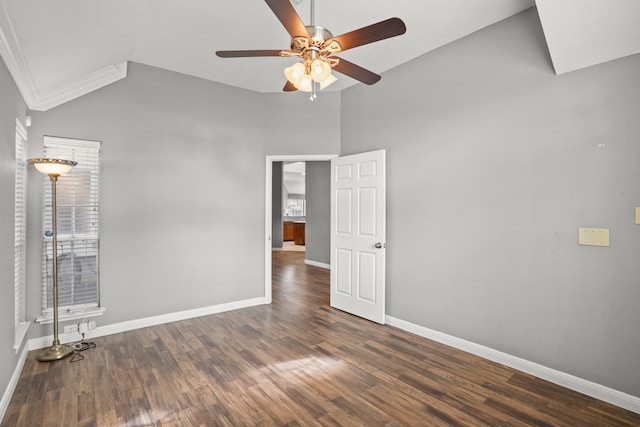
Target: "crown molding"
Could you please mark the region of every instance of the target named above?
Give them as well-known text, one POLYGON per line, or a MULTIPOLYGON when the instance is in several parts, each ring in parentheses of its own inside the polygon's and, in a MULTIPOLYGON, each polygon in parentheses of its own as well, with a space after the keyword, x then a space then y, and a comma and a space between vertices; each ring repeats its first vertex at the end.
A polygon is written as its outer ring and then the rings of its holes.
POLYGON ((27 64, 19 44, 12 25, 3 3, 0 1, 0 55, 4 61, 20 92, 26 104, 30 106, 38 96, 38 91, 27 64))
POLYGON ((110 65, 84 75, 78 78, 71 84, 38 96, 29 107, 31 110, 40 111, 45 111, 65 103, 124 78, 127 76, 127 61, 118 64, 110 65))
POLYGON ((11 22, 4 5, 0 1, 0 55, 4 61, 29 110, 45 111, 77 98, 126 77, 127 73, 127 62, 109 65, 79 77, 70 84, 56 88, 45 93, 41 93, 38 89, 23 53, 11 22))

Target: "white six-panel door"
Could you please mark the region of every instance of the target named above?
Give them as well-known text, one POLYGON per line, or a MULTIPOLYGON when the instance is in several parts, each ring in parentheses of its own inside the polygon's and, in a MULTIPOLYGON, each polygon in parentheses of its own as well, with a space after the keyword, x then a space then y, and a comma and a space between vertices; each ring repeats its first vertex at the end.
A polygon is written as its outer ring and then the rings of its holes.
POLYGON ((330 306, 381 324, 385 324, 385 233, 386 215, 385 172, 385 150, 381 150, 336 158, 331 161, 331 276, 330 306))

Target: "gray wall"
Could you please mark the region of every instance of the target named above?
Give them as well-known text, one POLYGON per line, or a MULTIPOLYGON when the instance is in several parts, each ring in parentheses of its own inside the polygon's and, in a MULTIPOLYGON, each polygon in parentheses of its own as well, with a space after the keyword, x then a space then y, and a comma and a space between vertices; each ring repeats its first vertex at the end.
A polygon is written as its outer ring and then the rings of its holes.
POLYGON ((305 259, 325 264, 330 264, 330 162, 326 161, 306 161, 305 189, 306 195, 306 221, 305 230, 306 236, 305 259))
POLYGON ((4 392, 16 367, 19 355, 22 351, 21 347, 17 355, 13 348, 14 342, 14 235, 15 165, 15 139, 16 117, 24 124, 24 120, 26 113, 26 106, 14 82, 3 61, 0 60, 0 198, 0 252, 0 306, 0 398, 4 392))
POLYGON ((634 207, 640 205, 640 83, 640 54, 560 76, 554 75, 535 7, 384 74, 381 84, 370 87, 356 86, 342 93, 342 155, 387 148, 387 214, 387 311, 389 315, 514 355, 640 397, 640 309, 640 226, 634 224, 634 207), (605 227, 611 229, 611 247, 577 246, 577 227, 605 227))
MULTIPOLYGON (((301 125, 283 121, 288 114, 278 114, 273 108, 292 111, 291 116, 333 116, 339 95, 322 97, 320 103, 312 103, 300 96, 258 94, 139 64, 129 64, 128 78, 46 112, 35 114, 29 138, 33 155, 41 154, 43 135, 102 140, 101 214, 101 298, 107 312, 96 321, 102 325, 264 296, 264 196, 265 156, 267 152, 279 154, 324 153, 325 135, 309 134, 300 142, 301 125)), ((39 234, 41 181, 30 187, 30 223, 29 252, 30 291, 29 316, 34 317, 39 313, 40 265, 39 234)), ((338 152, 340 131, 337 125, 328 127, 328 134, 337 136, 328 145, 332 152, 338 152)), ((36 326, 32 331, 31 337, 50 334, 50 327, 36 326)))
POLYGON ((283 226, 282 222, 283 218, 283 197, 282 199, 283 191, 283 162, 273 162, 272 165, 272 248, 283 248, 283 226))
POLYGON ((340 153, 340 94, 336 92, 322 92, 314 102, 309 101, 307 93, 298 92, 282 94, 263 94, 261 100, 264 123, 265 154, 272 155, 336 154, 340 153))

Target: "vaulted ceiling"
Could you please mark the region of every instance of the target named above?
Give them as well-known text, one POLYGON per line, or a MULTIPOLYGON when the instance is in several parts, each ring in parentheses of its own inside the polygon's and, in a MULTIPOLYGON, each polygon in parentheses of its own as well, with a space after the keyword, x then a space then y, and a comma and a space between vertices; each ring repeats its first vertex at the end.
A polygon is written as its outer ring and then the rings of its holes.
MULTIPOLYGON (((280 92, 285 81, 282 69, 295 62, 294 58, 271 57, 222 59, 215 55, 215 50, 258 49, 289 49, 289 35, 263 0, 192 0, 185 2, 170 0, 0 0, 0 53, 31 110, 46 110, 126 77, 128 60, 263 93, 280 92)), ((555 71, 561 74, 640 52, 640 0, 474 0, 315 0, 315 24, 326 27, 336 36, 391 17, 400 17, 407 26, 407 34, 343 52, 340 56, 378 74, 531 7, 537 7, 555 71)), ((310 20, 310 0, 291 0, 305 24, 310 20)), ((329 90, 341 90, 359 82, 339 74, 339 79, 329 90)))

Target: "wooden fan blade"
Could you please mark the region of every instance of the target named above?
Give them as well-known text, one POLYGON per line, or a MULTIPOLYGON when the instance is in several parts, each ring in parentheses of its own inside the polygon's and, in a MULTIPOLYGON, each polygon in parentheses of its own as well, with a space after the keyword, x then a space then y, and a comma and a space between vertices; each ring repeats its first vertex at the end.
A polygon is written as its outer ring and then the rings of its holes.
POLYGON ((343 51, 356 47, 404 34, 406 31, 406 27, 403 21, 398 18, 392 18, 352 31, 333 38, 340 43, 343 51))
POLYGON ((333 57, 329 58, 339 59, 339 62, 331 68, 336 71, 351 77, 365 84, 370 85, 377 83, 381 78, 381 76, 370 71, 355 64, 345 60, 341 58, 333 57))
POLYGON ((216 51, 216 56, 223 58, 250 57, 280 56, 280 52, 283 50, 233 50, 229 51, 216 51))
POLYGON ((283 91, 287 92, 292 91, 296 91, 298 90, 291 82, 287 80, 287 81, 283 89, 283 91))
POLYGON ((308 32, 304 24, 289 0, 264 0, 285 28, 292 38, 298 36, 310 37, 308 32))

